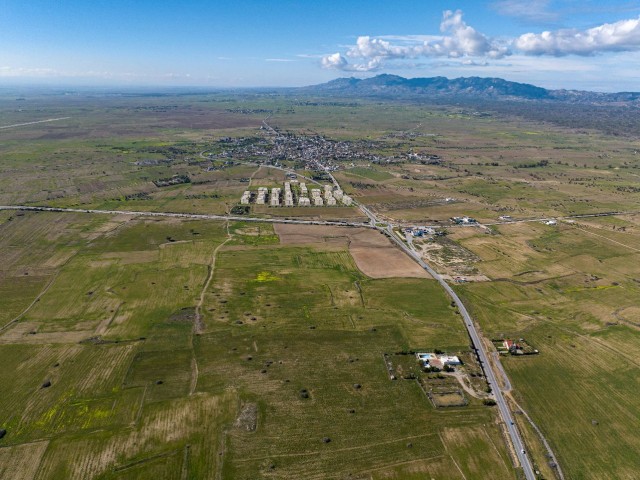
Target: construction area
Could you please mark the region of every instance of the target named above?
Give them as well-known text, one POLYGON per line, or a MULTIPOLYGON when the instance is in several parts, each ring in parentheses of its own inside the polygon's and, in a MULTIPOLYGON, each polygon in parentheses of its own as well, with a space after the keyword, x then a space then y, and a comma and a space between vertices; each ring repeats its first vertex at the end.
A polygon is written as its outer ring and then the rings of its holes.
POLYGON ((339 204, 346 206, 351 206, 353 202, 352 198, 346 194, 340 189, 331 185, 324 185, 323 188, 314 188, 308 189, 304 182, 287 182, 284 183, 284 188, 274 187, 270 189, 266 187, 258 187, 257 191, 246 190, 243 194, 240 201, 240 205, 248 205, 252 203, 258 205, 267 205, 273 207, 313 206, 317 207, 328 206, 336 206, 339 204))

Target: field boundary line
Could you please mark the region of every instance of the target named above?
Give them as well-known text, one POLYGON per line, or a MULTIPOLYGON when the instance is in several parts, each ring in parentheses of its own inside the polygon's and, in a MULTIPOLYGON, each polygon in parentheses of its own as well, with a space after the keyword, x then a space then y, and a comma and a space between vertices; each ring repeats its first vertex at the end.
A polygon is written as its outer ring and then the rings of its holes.
POLYGON ((223 480, 223 472, 225 453, 226 440, 228 432, 225 428, 222 432, 221 437, 219 443, 219 449, 218 462, 216 462, 215 477, 216 480, 223 480))
POLYGON ((556 456, 542 432, 528 414, 518 403, 511 395, 510 399, 515 406, 520 410, 531 426, 539 437, 552 460, 555 464, 556 468, 551 469, 556 472, 560 480, 565 480, 565 478, 558 461, 556 456))
MULTIPOLYGON (((369 444, 343 448, 332 450, 332 452, 343 452, 370 448, 374 446, 385 445, 418 438, 433 437, 437 435, 436 433, 427 433, 429 434, 416 435, 385 441, 369 444)), ((270 458, 276 458, 299 457, 317 455, 323 451, 318 450, 305 452, 275 455, 271 455, 266 457, 253 457, 241 459, 238 459, 238 462, 249 462, 258 460, 262 460, 270 458)))
POLYGON ((142 415, 143 407, 144 407, 144 403, 147 391, 147 386, 145 385, 142 396, 141 396, 139 408, 133 423, 133 425, 137 425, 139 422, 142 415))
POLYGON ((79 253, 76 250, 58 269, 53 275, 51 279, 26 309, 12 320, 0 328, 0 333, 1 333, 13 324, 17 322, 28 313, 28 312, 35 304, 39 302, 42 296, 45 295, 60 274, 63 268, 67 266, 70 261, 79 253))
POLYGON ((188 480, 189 463, 190 451, 190 445, 186 445, 184 448, 183 457, 183 463, 181 471, 181 480, 188 480))
POLYGON ((461 469, 459 465, 450 453, 441 431, 438 431, 438 435, 441 441, 446 454, 452 461, 462 476, 464 480, 468 480, 464 473, 461 469))
POLYGON ((168 457, 176 455, 180 450, 172 450, 172 451, 160 453, 123 465, 118 467, 114 467, 112 471, 115 472, 119 472, 135 467, 139 465, 159 459, 168 457))
POLYGON ((355 474, 369 473, 386 469, 403 465, 406 465, 419 462, 437 460, 435 459, 445 458, 450 455, 441 454, 432 457, 422 458, 415 459, 406 461, 387 464, 383 466, 365 470, 360 471, 355 474))
POLYGON ((574 223, 566 223, 569 225, 573 226, 578 230, 582 231, 591 235, 602 238, 611 242, 632 250, 636 252, 640 252, 640 249, 631 246, 610 238, 606 236, 593 232, 587 229, 587 227, 580 224, 574 223))
POLYGON ((594 336, 586 335, 573 330, 550 319, 542 319, 543 322, 552 324, 553 325, 560 330, 585 340, 586 341, 595 343, 603 349, 608 350, 624 358, 636 367, 640 367, 640 363, 634 358, 630 356, 625 352, 614 347, 602 341, 601 339, 594 336))
POLYGON ((40 299, 48 290, 59 275, 59 271, 53 275, 51 279, 44 288, 28 306, 17 316, 6 324, 0 328, 0 333, 2 332, 12 325, 17 322, 28 313, 28 312, 40 299))

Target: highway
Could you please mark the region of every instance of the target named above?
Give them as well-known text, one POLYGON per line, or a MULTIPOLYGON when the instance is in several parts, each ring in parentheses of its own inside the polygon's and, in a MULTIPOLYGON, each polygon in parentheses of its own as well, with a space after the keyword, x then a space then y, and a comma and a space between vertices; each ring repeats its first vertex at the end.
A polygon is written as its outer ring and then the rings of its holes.
MULTIPOLYGON (((239 221, 290 224, 343 226, 373 228, 386 234, 401 250, 415 261, 434 278, 454 301, 461 315, 470 338, 479 358, 488 383, 492 390, 501 417, 505 424, 516 454, 527 480, 535 480, 536 477, 511 413, 507 405, 479 334, 473 321, 462 301, 448 283, 411 248, 395 235, 391 224, 379 221, 374 213, 364 205, 353 202, 369 219, 368 223, 356 222, 313 220, 300 220, 284 218, 263 218, 227 215, 197 214, 165 212, 155 212, 133 211, 86 209, 62 208, 39 206, 0 206, 0 210, 15 210, 61 212, 158 217, 172 217, 207 220, 235 220, 239 221)), ((328 168, 318 165, 325 171, 337 188, 342 188, 328 168)), ((498 368, 503 369, 498 358, 496 362, 498 368)), ((507 378, 502 369, 501 373, 507 378)))
POLYGON ((492 390, 501 416, 506 426, 517 456, 527 480, 535 480, 536 477, 526 452, 520 435, 508 406, 501 391, 494 372, 489 361, 488 356, 475 325, 463 303, 449 284, 416 253, 393 234, 391 227, 387 227, 384 231, 405 253, 411 257, 437 281, 454 301, 463 319, 466 328, 479 357, 488 383, 492 390))
MULTIPOLYGON (((488 383, 491 388, 501 416, 505 424, 520 464, 527 480, 535 480, 536 476, 526 452, 519 432, 501 390, 495 374, 489 362, 488 354, 472 319, 462 301, 451 287, 440 275, 421 258, 417 252, 408 246, 394 234, 392 224, 380 222, 374 213, 362 204, 357 203, 358 208, 370 219, 371 226, 384 233, 404 252, 414 260, 434 278, 454 301, 461 315, 470 338, 479 358, 488 383)), ((341 187, 328 168, 322 167, 337 188, 341 187)), ((502 368, 499 358, 495 362, 501 370, 502 368)), ((508 378, 502 369, 503 377, 508 378)))
POLYGON ((80 209, 38 206, 10 205, 12 206, 0 206, 0 210, 40 211, 99 214, 122 215, 156 217, 173 217, 206 220, 232 220, 249 222, 314 225, 341 226, 372 228, 369 223, 341 221, 319 220, 304 220, 284 218, 265 218, 236 215, 194 214, 184 213, 162 212, 133 211, 121 210, 80 209))

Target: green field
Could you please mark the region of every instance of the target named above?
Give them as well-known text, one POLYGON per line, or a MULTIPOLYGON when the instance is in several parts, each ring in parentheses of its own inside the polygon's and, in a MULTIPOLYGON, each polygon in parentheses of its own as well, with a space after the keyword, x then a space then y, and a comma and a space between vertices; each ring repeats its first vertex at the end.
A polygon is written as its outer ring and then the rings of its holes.
POLYGON ((640 408, 637 396, 640 347, 636 301, 640 292, 637 281, 637 234, 623 233, 601 228, 609 222, 594 221, 581 227, 563 224, 554 228, 538 224, 502 226, 498 236, 472 236, 460 240, 463 245, 474 251, 483 259, 476 266, 499 281, 463 285, 458 288, 488 337, 524 337, 540 350, 539 356, 507 357, 502 361, 515 387, 514 397, 534 418, 553 447, 564 470, 574 478, 634 478, 639 466, 637 451, 640 446, 636 432, 640 426, 636 413, 640 408))
MULTIPOLYGON (((310 244, 283 244, 272 224, 243 221, 220 222, 131 215, 0 211, 0 381, 6 388, 0 399, 0 478, 224 478, 449 479, 520 478, 494 409, 466 392, 455 392, 456 379, 425 378, 409 351, 440 349, 460 355, 475 373, 470 381, 481 391, 484 385, 459 315, 435 280, 412 278, 368 278, 358 268, 347 244, 319 236, 310 244), (420 385, 443 389, 436 409, 420 385), (403 375, 389 379, 388 358, 403 375)), ((0 131, 0 205, 29 205, 122 211, 229 214, 247 189, 280 186, 287 178, 283 166, 324 184, 330 181, 295 148, 272 155, 279 146, 261 126, 268 110, 270 124, 286 139, 321 139, 340 148, 319 158, 335 166, 335 177, 347 194, 393 224, 439 226, 447 237, 415 241, 421 247, 437 247, 433 265, 454 277, 456 267, 477 278, 455 286, 486 338, 524 338, 541 351, 536 356, 502 358, 514 389, 508 395, 514 411, 525 410, 544 434, 568 479, 635 479, 640 468, 638 380, 640 311, 639 138, 627 129, 612 135, 592 110, 563 123, 528 104, 502 103, 476 116, 473 106, 371 99, 310 99, 310 104, 288 94, 201 93, 132 96, 27 94, 17 110, 14 96, 0 95, 2 125, 63 116, 69 119, 0 131), (492 225, 504 214, 524 222, 467 228, 453 227, 450 217, 467 215, 492 225), (544 225, 540 219, 612 211, 628 213, 598 218, 559 219, 556 226, 544 225), (175 177, 190 181, 166 187, 161 181, 175 177)), ((252 204, 245 216, 364 222, 368 219, 354 206, 273 208, 252 204)), ((540 478, 557 478, 542 445, 523 415, 515 415, 540 478)))
POLYGON ((1 311, 27 311, 0 333, 1 381, 13 391, 0 399, 1 428, 8 430, 0 449, 3 478, 171 478, 343 478, 348 475, 381 478, 421 478, 425 475, 454 475, 447 478, 516 478, 495 419, 495 411, 476 400, 466 407, 436 410, 414 380, 389 380, 382 354, 418 348, 442 348, 455 353, 469 348, 462 324, 433 279, 369 279, 359 272, 347 250, 280 245, 270 225, 234 223, 227 229, 221 222, 129 219, 53 213, 27 213, 1 225, 5 268, 1 287, 9 291, 25 271, 54 279, 31 309, 30 300, 43 290, 46 279, 19 284, 24 297, 2 296, 1 311), (194 316, 215 249, 230 237, 217 254, 212 280, 203 294, 201 334, 194 335, 194 316), (24 233, 32 231, 30 252, 16 253, 24 233), (256 410, 249 430, 242 414, 248 405, 256 410), (33 461, 23 465, 17 459, 28 454, 33 461), (469 455, 487 459, 478 463, 466 461, 469 455), (55 238, 42 227, 56 225, 55 238))

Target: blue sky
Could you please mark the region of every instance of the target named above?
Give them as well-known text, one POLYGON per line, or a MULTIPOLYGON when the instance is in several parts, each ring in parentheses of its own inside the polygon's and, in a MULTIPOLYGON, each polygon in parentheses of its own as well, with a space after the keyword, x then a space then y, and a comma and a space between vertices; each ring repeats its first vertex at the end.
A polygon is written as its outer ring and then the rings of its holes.
POLYGON ((88 0, 0 0, 0 83, 7 84, 166 85, 170 86, 193 85, 229 87, 310 85, 343 76, 369 76, 384 72, 410 77, 441 76, 495 76, 552 88, 572 88, 605 91, 640 90, 640 0, 558 0, 441 1, 437 0, 262 1, 88 0))

